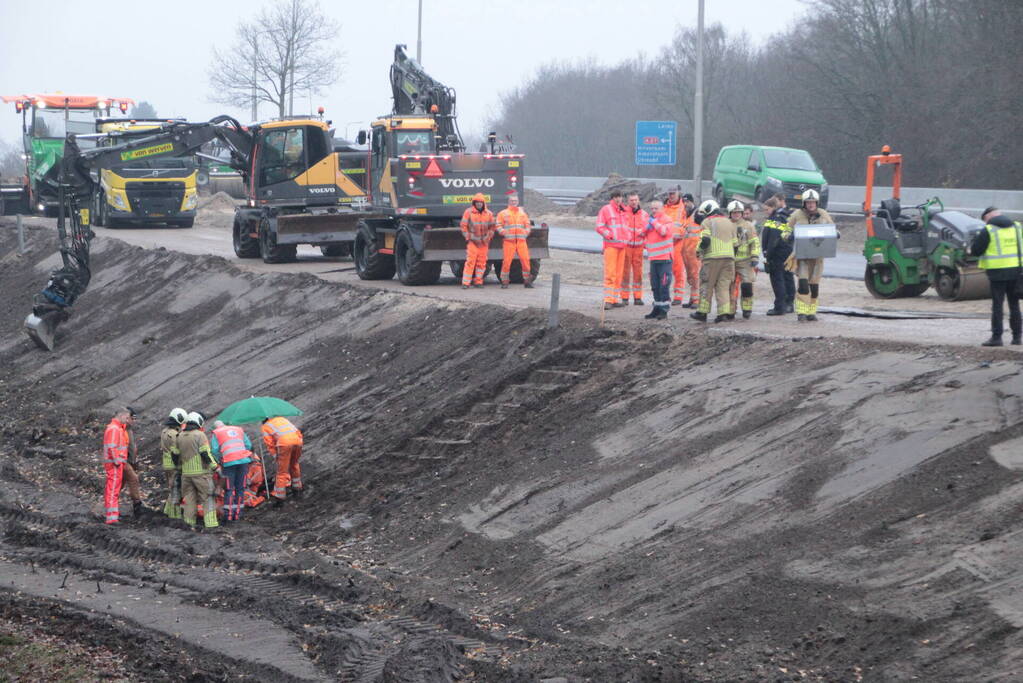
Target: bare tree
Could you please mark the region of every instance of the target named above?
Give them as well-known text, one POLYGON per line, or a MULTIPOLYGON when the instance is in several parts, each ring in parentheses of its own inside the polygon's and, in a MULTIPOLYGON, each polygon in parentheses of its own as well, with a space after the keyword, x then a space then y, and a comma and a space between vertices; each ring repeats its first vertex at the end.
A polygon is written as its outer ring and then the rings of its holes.
POLYGON ((214 48, 213 62, 208 70, 212 101, 234 106, 251 105, 255 112, 255 102, 268 102, 276 108, 278 116, 293 114, 294 92, 315 94, 337 81, 341 74, 342 53, 331 45, 336 44, 340 27, 338 23, 324 15, 316 0, 279 0, 276 4, 263 8, 253 21, 239 23, 236 29, 236 40, 229 52, 223 53, 214 48))
POLYGON ((157 118, 157 113, 154 106, 150 103, 146 101, 141 101, 136 105, 134 106, 131 112, 131 117, 139 119, 148 119, 157 118))

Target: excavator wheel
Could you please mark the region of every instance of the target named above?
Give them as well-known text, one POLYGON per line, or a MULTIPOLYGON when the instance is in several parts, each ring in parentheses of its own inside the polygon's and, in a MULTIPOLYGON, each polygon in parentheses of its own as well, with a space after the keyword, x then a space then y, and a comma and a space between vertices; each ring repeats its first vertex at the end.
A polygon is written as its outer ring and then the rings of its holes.
POLYGON ((439 261, 423 261, 421 255, 416 249, 409 234, 406 230, 402 230, 398 233, 395 243, 394 259, 398 278, 404 285, 415 286, 436 284, 439 279, 443 263, 439 261))
POLYGON ((342 244, 333 244, 320 246, 321 254, 326 257, 336 258, 341 257, 348 257, 352 255, 352 246, 349 242, 342 244))
MULTIPOLYGON (((465 262, 463 261, 448 261, 450 271, 456 280, 460 283, 463 275, 465 262)), ((483 278, 484 283, 491 272, 494 272, 499 280, 500 262, 498 262, 495 268, 495 262, 488 260, 483 278)))
POLYGON ((294 245, 277 245, 275 239, 270 230, 269 222, 266 218, 262 218, 260 222, 259 233, 259 243, 260 255, 264 263, 271 264, 288 262, 296 260, 297 247, 294 245))
MULTIPOLYGON (((514 284, 524 284, 521 262, 517 259, 511 263, 509 274, 509 281, 514 284)), ((534 282, 536 280, 540 271, 541 261, 538 259, 530 259, 531 278, 534 282)))
POLYGON ((260 245, 258 239, 252 238, 241 221, 236 216, 233 227, 233 244, 234 252, 238 258, 256 258, 260 257, 260 245))
POLYGON ((356 271, 360 279, 367 280, 387 280, 393 277, 396 269, 394 256, 379 253, 376 241, 366 223, 360 223, 354 244, 353 257, 356 271))
POLYGON ((903 292, 903 287, 900 283, 896 272, 890 265, 868 265, 865 270, 864 281, 868 290, 874 298, 885 299, 892 299, 906 296, 903 292))

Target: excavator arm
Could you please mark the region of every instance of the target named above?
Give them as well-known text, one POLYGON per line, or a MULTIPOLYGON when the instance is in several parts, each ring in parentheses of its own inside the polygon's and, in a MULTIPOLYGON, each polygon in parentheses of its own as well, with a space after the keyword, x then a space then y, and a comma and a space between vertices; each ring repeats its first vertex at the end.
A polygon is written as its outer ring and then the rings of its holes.
POLYGON ((247 177, 253 152, 253 138, 233 117, 219 116, 204 123, 169 122, 157 130, 140 131, 136 134, 119 133, 116 137, 117 144, 82 151, 73 133, 67 136, 58 174, 58 192, 59 202, 58 229, 62 265, 51 273, 45 288, 34 296, 32 312, 25 320, 26 332, 41 349, 53 351, 57 326, 69 318, 71 305, 86 291, 91 278, 89 251, 93 233, 90 226, 89 207, 96 183, 92 174, 94 170, 127 161, 163 156, 184 156, 194 153, 203 145, 218 138, 231 150, 231 166, 247 177))
POLYGON ((393 97, 393 115, 404 115, 421 114, 432 115, 437 123, 437 132, 440 137, 439 150, 463 151, 465 147, 457 126, 456 111, 456 95, 454 89, 440 83, 427 74, 420 64, 405 53, 405 45, 400 44, 395 47, 394 60, 390 72, 393 97))

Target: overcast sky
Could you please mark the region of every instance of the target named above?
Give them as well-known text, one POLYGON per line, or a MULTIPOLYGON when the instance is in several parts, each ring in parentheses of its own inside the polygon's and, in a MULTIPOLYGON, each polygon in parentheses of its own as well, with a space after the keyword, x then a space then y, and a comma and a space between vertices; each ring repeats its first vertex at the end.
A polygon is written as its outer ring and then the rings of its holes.
MULTIPOLYGON (((249 107, 231 108, 209 102, 208 69, 213 68, 212 47, 230 48, 238 20, 255 13, 258 0, 177 0, 171 3, 135 2, 101 3, 61 0, 27 2, 0 0, 0 94, 55 92, 127 97, 152 103, 160 115, 202 120, 227 112, 247 122, 249 107)), ((652 57, 670 40, 678 25, 696 25, 697 0, 424 0, 422 64, 435 79, 457 89, 459 120, 464 135, 483 133, 488 116, 498 109, 501 94, 524 82, 542 63, 590 58, 609 65, 644 53, 652 57)), ((343 78, 321 96, 296 97, 296 113, 306 113, 322 104, 342 135, 364 127, 369 120, 391 109, 388 75, 395 43, 407 43, 409 55, 415 56, 418 0, 322 0, 321 7, 342 24, 336 42, 346 55, 343 78)), ((803 0, 706 0, 707 24, 721 20, 730 30, 745 31, 758 43, 794 22, 807 8, 803 0)), ((11 104, 0 109, 0 139, 13 143, 20 134, 20 120, 11 104)), ((262 104, 260 117, 271 117, 271 105, 262 104)))

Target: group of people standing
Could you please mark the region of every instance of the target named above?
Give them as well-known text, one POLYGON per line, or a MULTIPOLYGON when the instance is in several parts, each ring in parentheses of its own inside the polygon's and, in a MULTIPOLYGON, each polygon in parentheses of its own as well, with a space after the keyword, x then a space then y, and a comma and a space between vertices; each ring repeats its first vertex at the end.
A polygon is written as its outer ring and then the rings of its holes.
POLYGON ((764 202, 769 214, 760 230, 753 224, 753 207, 733 199, 724 212, 715 200, 708 200, 696 207, 693 196, 671 189, 663 203, 657 199, 650 203, 649 213, 641 207, 638 193, 613 192, 607 205, 601 208, 596 219, 596 231, 603 237, 604 309, 643 304, 642 264, 644 251, 649 259, 653 309, 645 318, 664 319, 673 305, 696 309, 689 317, 706 323, 714 299, 718 300, 716 322, 732 321, 740 308, 744 319, 752 317, 755 276, 762 256, 770 278, 776 301, 767 314, 774 316, 795 312, 800 321, 815 321, 824 259, 795 259, 793 253, 793 228, 800 224, 832 224, 832 217, 818 205, 819 195, 811 189, 803 194, 802 206, 791 213, 780 193, 764 202), (689 302, 683 302, 684 284, 687 280, 690 292, 689 302))
MULTIPOLYGON (((162 512, 171 519, 182 519, 189 529, 200 530, 196 518, 201 514, 206 529, 241 520, 244 507, 255 507, 267 499, 259 494, 260 487, 268 487, 261 458, 253 452, 252 442, 241 427, 214 420, 208 436, 203 430, 206 419, 202 413, 175 408, 168 415, 160 435, 161 464, 165 477, 167 495, 162 512)), ((136 415, 134 410, 125 408, 116 413, 104 432, 103 461, 106 477, 104 502, 106 524, 119 523, 119 499, 123 481, 129 482, 134 517, 138 517, 143 509, 137 474, 137 451, 131 431, 136 415), (135 455, 130 459, 133 445, 135 455)), ((303 489, 300 461, 303 443, 302 432, 285 417, 275 416, 263 420, 261 430, 262 440, 270 454, 276 459, 277 469, 273 491, 269 495, 275 506, 282 504, 289 492, 297 496, 303 489)))
POLYGON ((502 235, 503 256, 500 274, 501 288, 509 287, 512 263, 517 256, 521 264, 522 278, 525 288, 533 288, 533 277, 527 243, 527 239, 531 231, 531 221, 524 209, 519 206, 518 195, 508 195, 508 207, 496 215, 487 207, 485 194, 477 193, 472 199, 470 206, 464 212, 459 226, 466 241, 466 258, 462 275, 462 288, 467 290, 470 286, 482 289, 489 256, 489 246, 495 234, 502 235))

